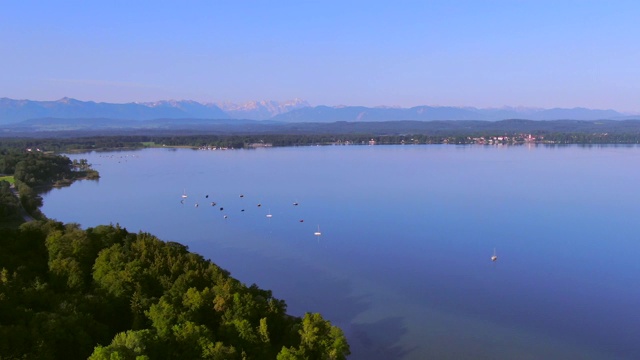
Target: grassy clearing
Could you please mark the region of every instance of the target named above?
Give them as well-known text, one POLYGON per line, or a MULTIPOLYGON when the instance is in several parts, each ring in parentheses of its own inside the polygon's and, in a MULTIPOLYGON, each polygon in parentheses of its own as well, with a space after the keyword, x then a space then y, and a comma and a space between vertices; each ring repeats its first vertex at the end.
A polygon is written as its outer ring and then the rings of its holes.
POLYGON ((141 144, 145 147, 157 147, 158 145, 154 142, 142 142, 141 144))
POLYGON ((7 181, 11 184, 15 184, 15 180, 13 176, 0 176, 0 181, 7 181))

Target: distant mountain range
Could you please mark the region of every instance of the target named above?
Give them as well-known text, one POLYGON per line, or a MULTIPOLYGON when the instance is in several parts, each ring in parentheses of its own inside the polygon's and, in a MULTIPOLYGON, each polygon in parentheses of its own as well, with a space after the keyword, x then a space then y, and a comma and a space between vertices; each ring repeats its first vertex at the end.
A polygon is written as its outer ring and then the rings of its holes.
POLYGON ((639 119, 640 116, 629 116, 613 110, 600 110, 581 108, 567 109, 563 108, 545 109, 519 108, 482 109, 471 107, 421 106, 409 108, 347 106, 310 106, 306 101, 298 99, 286 102, 268 101, 255 101, 242 104, 226 103, 201 103, 190 100, 116 104, 117 103, 101 103, 65 98, 55 101, 16 100, 7 98, 0 98, 0 125, 13 124, 32 119, 54 118, 63 119, 99 119, 132 120, 137 121, 159 119, 212 119, 219 120, 228 119, 267 120, 286 123, 315 122, 327 123, 339 121, 356 122, 374 122, 408 120, 423 121, 446 120, 475 120, 494 121, 508 119, 547 120, 614 120, 639 119))
POLYGON ((298 109, 310 107, 309 103, 300 99, 294 99, 294 100, 282 102, 272 101, 255 101, 238 104, 228 102, 216 103, 216 105, 232 118, 240 119, 263 120, 270 119, 276 116, 298 109))
POLYGON ((65 98, 55 101, 14 100, 7 98, 0 98, 0 124, 9 124, 31 119, 46 118, 61 118, 65 119, 78 118, 101 118, 127 120, 175 119, 184 118, 213 119, 242 119, 265 120, 292 110, 310 106, 307 102, 297 99, 287 102, 265 101, 258 101, 241 104, 227 103, 203 103, 187 100, 175 101, 175 100, 151 102, 118 104, 114 103, 99 103, 91 101, 81 101, 69 98, 65 98))
POLYGON ((321 122, 344 121, 354 122, 361 121, 367 122, 401 120, 431 121, 438 120, 476 120, 495 121, 509 119, 548 120, 620 120, 634 118, 640 118, 640 116, 631 117, 613 110, 597 110, 582 108, 562 109, 564 108, 544 109, 518 108, 483 109, 469 107, 446 107, 420 106, 409 108, 368 107, 348 106, 339 107, 318 106, 295 109, 275 116, 271 120, 286 122, 321 122))

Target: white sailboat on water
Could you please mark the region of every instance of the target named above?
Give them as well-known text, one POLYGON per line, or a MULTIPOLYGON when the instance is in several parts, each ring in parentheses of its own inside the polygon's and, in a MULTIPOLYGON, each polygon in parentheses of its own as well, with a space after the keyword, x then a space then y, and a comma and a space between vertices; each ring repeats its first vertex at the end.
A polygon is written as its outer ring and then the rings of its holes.
POLYGON ((181 196, 183 199, 188 197, 186 193, 186 189, 184 189, 183 192, 182 196, 181 196))
POLYGON ((492 257, 491 255, 491 261, 495 262, 495 260, 496 262, 498 258, 496 253, 496 249, 494 247, 494 252, 492 257))
POLYGON ((315 236, 320 236, 323 234, 320 232, 320 228, 318 224, 318 230, 315 232, 314 233, 315 236))

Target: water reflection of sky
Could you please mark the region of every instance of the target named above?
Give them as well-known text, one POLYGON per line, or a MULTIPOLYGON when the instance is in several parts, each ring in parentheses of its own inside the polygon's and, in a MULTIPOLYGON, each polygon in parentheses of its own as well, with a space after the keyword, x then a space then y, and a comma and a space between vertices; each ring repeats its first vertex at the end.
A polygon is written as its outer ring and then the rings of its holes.
POLYGON ((640 155, 638 147, 560 147, 360 146, 268 149, 215 152, 164 149, 83 155, 96 165, 102 176, 99 182, 84 181, 45 195, 43 211, 51 217, 88 226, 117 221, 131 231, 146 230, 166 240, 180 241, 232 272, 240 280, 274 290, 275 295, 286 300, 293 315, 317 310, 345 329, 353 349, 353 359, 438 359, 583 358, 640 358, 640 348, 635 340, 640 324, 632 315, 640 299, 638 245, 634 240, 640 195, 634 191, 640 175, 632 161, 640 155), (500 258, 496 264, 488 260, 495 247, 500 258), (179 202, 183 189, 190 195, 183 205, 179 202), (322 237, 312 236, 320 225, 322 237))

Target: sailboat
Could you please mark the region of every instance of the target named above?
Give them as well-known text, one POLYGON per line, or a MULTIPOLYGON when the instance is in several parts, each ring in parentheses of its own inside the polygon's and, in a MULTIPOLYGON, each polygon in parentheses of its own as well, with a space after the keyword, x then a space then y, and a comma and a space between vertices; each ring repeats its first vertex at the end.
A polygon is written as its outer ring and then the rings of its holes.
POLYGON ((181 197, 184 199, 185 198, 187 198, 186 190, 187 189, 183 190, 183 193, 181 197))
POLYGON ((492 257, 491 255, 491 261, 495 262, 495 260, 496 262, 498 258, 496 254, 496 250, 494 247, 494 252, 492 257))
POLYGON ((271 218, 272 216, 271 212, 270 214, 270 209, 268 213, 266 216, 267 218, 271 218))
POLYGON ((319 224, 318 226, 318 230, 315 232, 314 233, 315 236, 321 236, 322 234, 320 231, 319 224))

